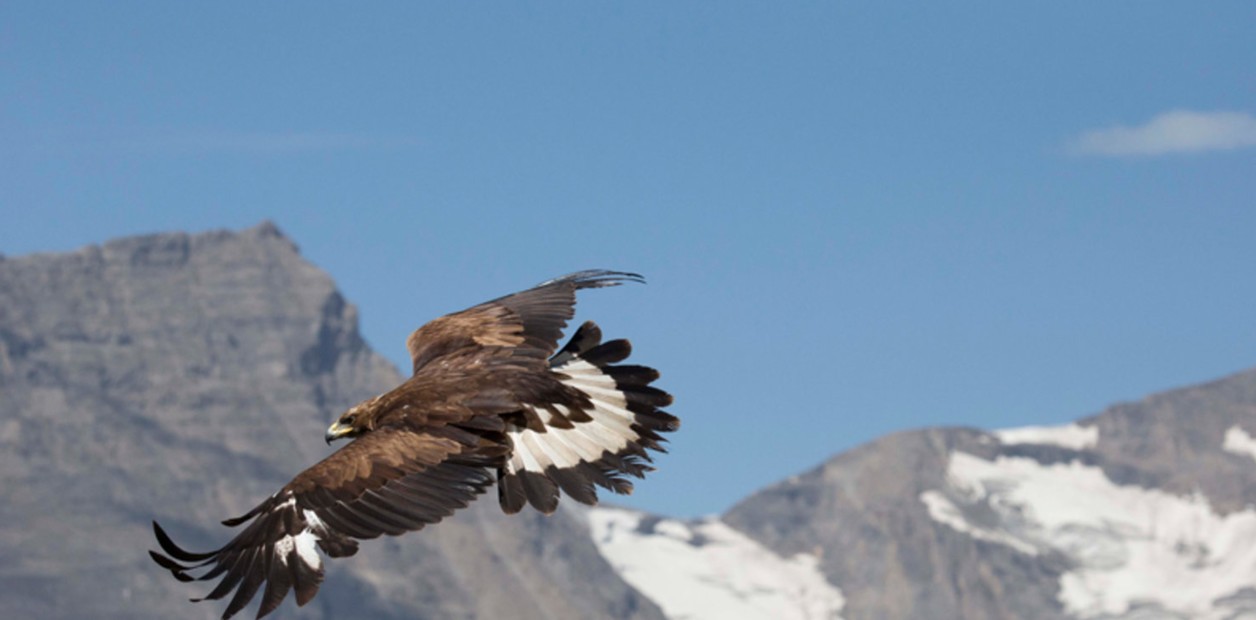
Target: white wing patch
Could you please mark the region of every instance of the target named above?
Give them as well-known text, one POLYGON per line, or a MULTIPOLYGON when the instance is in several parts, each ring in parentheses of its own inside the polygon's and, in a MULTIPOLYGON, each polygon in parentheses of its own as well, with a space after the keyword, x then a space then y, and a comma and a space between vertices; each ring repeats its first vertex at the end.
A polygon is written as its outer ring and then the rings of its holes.
POLYGON ((295 545, 297 553, 303 562, 316 571, 321 567, 321 561, 316 544, 319 538, 308 528, 295 537, 295 545))
MULTIPOLYGON (((581 462, 596 462, 604 452, 618 453, 639 437, 631 428, 636 415, 627 408, 627 398, 617 387, 614 379, 595 366, 579 358, 575 358, 552 370, 568 376, 561 382, 582 392, 589 398, 593 408, 584 412, 592 419, 584 422, 573 422, 573 428, 561 428, 550 425, 554 417, 547 409, 528 407, 546 426, 546 432, 541 433, 522 427, 508 428, 507 433, 513 442, 514 450, 506 470, 512 474, 522 470, 541 472, 551 466, 562 468, 574 467, 581 462)), ((570 420, 572 412, 563 405, 552 405, 558 413, 570 420)))
MULTIPOLYGON (((327 528, 323 521, 312 510, 301 510, 308 526, 295 536, 288 535, 281 538, 274 544, 274 552, 277 559, 286 566, 294 549, 301 561, 315 571, 319 570, 321 566, 321 557, 318 552, 317 543, 320 539, 316 531, 327 528)), ((295 505, 295 498, 290 498, 278 507, 283 508, 295 505)))
POLYGON ((324 530, 327 526, 319 517, 316 512, 306 509, 302 511, 305 519, 311 529, 316 530, 324 530))
POLYGON ((274 550, 277 559, 285 565, 288 565, 290 556, 294 549, 301 561, 313 570, 317 571, 321 566, 321 558, 318 553, 317 546, 318 537, 309 528, 294 536, 284 536, 275 543, 274 550))

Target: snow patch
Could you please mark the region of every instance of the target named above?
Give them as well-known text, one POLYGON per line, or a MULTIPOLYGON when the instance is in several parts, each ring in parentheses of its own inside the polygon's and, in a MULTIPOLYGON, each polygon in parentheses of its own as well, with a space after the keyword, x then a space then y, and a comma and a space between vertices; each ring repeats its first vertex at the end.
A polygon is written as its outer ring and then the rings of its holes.
POLYGON ((990 461, 958 451, 951 455, 947 489, 923 493, 920 498, 936 521, 975 538, 1000 543, 1026 554, 1057 552, 1069 558, 1074 569, 1061 575, 1059 599, 1067 611, 1083 618, 1135 615, 1150 608, 1201 619, 1226 618, 1235 613, 1236 595, 1256 582, 1256 511, 1249 510, 1219 517, 1201 495, 1179 497, 1158 490, 1116 485, 1098 468, 1075 462, 1045 465, 1029 458, 1003 457, 990 461), (985 513, 980 525, 965 517, 965 510, 985 513))
POLYGON ((1226 451, 1242 455, 1247 455, 1256 460, 1256 440, 1243 429, 1237 425, 1229 427, 1224 437, 1223 447, 1226 451))
POLYGON ((1074 423, 1062 426, 1031 426, 998 430, 992 432, 1004 444, 1009 445, 1020 444, 1055 445, 1074 450, 1081 450, 1096 447, 1099 436, 1099 430, 1097 426, 1084 427, 1074 423))
POLYGON ((630 585, 655 602, 672 620, 722 619, 805 620, 838 618, 845 601, 839 589, 828 582, 819 569, 819 558, 812 554, 799 554, 787 559, 781 557, 713 517, 695 523, 665 518, 657 521, 641 513, 620 509, 600 507, 587 511, 592 537, 602 555, 630 585))
POLYGON ((978 526, 969 523, 965 518, 961 509, 944 494, 938 491, 927 491, 921 494, 920 499, 926 506, 931 517, 936 521, 975 538, 1006 545, 1028 555, 1036 555, 1038 551, 1036 547, 1031 544, 1026 543, 1012 535, 994 528, 978 526))

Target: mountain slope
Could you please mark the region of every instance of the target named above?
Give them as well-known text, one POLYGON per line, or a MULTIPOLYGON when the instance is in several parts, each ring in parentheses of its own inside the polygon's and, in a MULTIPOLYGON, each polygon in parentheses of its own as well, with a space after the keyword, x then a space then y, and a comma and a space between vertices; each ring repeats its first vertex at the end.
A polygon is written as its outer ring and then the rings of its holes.
MULTIPOLYGON (((243 513, 327 452, 321 432, 344 408, 401 381, 395 369, 368 348, 358 333, 356 314, 324 273, 308 263, 272 224, 237 233, 164 234, 118 240, 71 253, 0 259, 0 576, 0 603, 7 617, 218 617, 223 603, 190 604, 186 599, 206 593, 206 584, 179 584, 146 556, 154 545, 149 520, 158 518, 180 542, 206 550, 227 541, 231 532, 216 522, 243 513)), ((292 602, 284 603, 276 617, 577 618, 602 617, 659 618, 659 609, 624 583, 597 553, 579 516, 562 510, 549 519, 530 513, 508 519, 491 498, 422 533, 368 542, 357 556, 328 563, 328 576, 320 595, 298 614, 292 602)))
POLYGON ((1256 618, 1256 494, 1256 370, 1214 382, 1156 395, 1137 403, 1122 404, 1070 426, 986 432, 963 429, 934 429, 896 434, 834 458, 821 467, 752 495, 724 515, 724 521, 784 556, 820 549, 823 574, 846 595, 845 618, 1256 618))
POLYGON ((819 467, 755 493, 722 516, 687 522, 608 508, 589 510, 592 536, 610 563, 672 618, 1010 619, 1256 619, 1256 369, 1214 382, 1155 395, 1064 426, 1019 428, 988 432, 971 429, 930 429, 894 434, 835 457, 819 467))
POLYGON ((587 510, 592 536, 600 551, 627 581, 658 604, 669 618, 686 618, 787 620, 838 619, 845 602, 841 591, 828 582, 818 569, 819 553, 802 553, 783 558, 714 517, 692 522, 655 517, 638 512, 608 507, 595 507, 587 510))

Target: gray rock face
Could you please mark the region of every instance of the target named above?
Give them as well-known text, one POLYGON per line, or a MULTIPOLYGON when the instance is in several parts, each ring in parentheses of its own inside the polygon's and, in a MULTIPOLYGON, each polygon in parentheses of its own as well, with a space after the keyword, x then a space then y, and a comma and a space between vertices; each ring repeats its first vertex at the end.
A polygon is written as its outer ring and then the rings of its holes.
POLYGON ((1216 381, 1150 396, 1138 402, 1115 405, 1103 413, 1081 421, 1099 428, 1099 440, 1095 450, 1107 476, 1124 483, 1157 488, 1182 495, 1200 491, 1217 511, 1227 515, 1256 502, 1256 462, 1246 456, 1222 449, 1227 431, 1236 426, 1256 437, 1256 370, 1248 370, 1216 381))
POLYGON ((943 487, 949 453, 956 448, 989 454, 989 446, 978 442, 981 432, 956 429, 934 429, 895 434, 838 456, 814 470, 754 494, 726 513, 724 520, 785 557, 800 553, 819 553, 826 577, 840 588, 847 602, 841 616, 849 620, 872 618, 966 619, 1059 618, 1053 588, 1038 587, 1059 578, 1058 558, 1028 558, 1008 548, 969 538, 935 522, 918 499, 923 491, 943 487))
MULTIPOLYGON (((215 549, 233 533, 217 521, 242 514, 327 452, 321 432, 344 408, 399 383, 398 371, 367 347, 357 331, 356 313, 325 274, 307 262, 272 224, 237 233, 166 234, 124 239, 66 254, 0 259, 0 576, 0 606, 6 617, 121 618, 218 617, 222 602, 191 604, 187 599, 208 592, 207 584, 179 584, 146 556, 154 544, 149 521, 157 518, 188 548, 215 549)), ((588 538, 583 520, 570 514, 504 516, 489 496, 450 520, 419 533, 367 542, 356 557, 328 562, 328 576, 318 597, 299 613, 289 599, 276 617, 537 618, 659 618, 658 608, 627 586, 602 559, 588 538)))
POLYGON ((1154 395, 1140 402, 1116 405, 1101 414, 1079 421, 1077 429, 1097 434, 1097 440, 1078 447, 1049 437, 1032 442, 970 429, 933 429, 895 434, 838 456, 811 471, 755 493, 728 512, 723 520, 782 555, 818 553, 827 579, 841 588, 846 600, 844 619, 923 619, 1244 617, 1253 610, 1250 588, 1207 588, 1218 579, 1256 570, 1230 546, 1209 546, 1210 541, 1242 539, 1255 533, 1250 521, 1226 518, 1256 503, 1256 454, 1225 447, 1227 434, 1256 436, 1256 373, 1255 369, 1212 383, 1154 395), (1090 591, 1090 607, 1066 608, 1065 600, 1081 606, 1088 596, 1061 592, 1061 577, 1072 571, 1072 583, 1103 582, 1105 571, 1123 571, 1127 583, 1165 579, 1173 596, 1157 601, 1157 592, 1134 593, 1146 599, 1122 603, 1123 592, 1090 591), (1031 494, 1032 474, 1066 487, 1076 477, 1101 481, 1113 496, 1031 494), (949 479, 955 458, 983 465, 989 473, 975 489, 949 479), (1062 507, 1081 514, 1079 524, 1091 513, 1103 515, 1099 526, 1051 526, 1042 515, 1062 507), (954 499, 958 514, 949 525, 931 513, 924 498, 930 492, 954 499), (1164 566, 1129 562, 1159 543, 1164 566), (1139 501, 1124 506, 1119 495, 1136 495, 1139 501))

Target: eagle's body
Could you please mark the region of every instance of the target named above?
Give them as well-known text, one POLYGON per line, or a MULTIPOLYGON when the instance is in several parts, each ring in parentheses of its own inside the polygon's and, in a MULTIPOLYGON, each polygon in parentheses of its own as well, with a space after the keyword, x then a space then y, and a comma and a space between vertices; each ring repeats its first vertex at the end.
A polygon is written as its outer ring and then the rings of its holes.
POLYGON ((649 385, 659 374, 646 366, 618 365, 631 351, 626 339, 602 343, 600 331, 591 321, 581 326, 563 349, 555 351, 564 326, 574 313, 575 291, 641 280, 635 274, 586 270, 431 321, 413 333, 407 343, 414 366, 414 376, 392 390, 348 409, 327 432, 327 441, 352 436, 353 441, 305 471, 247 514, 223 523, 234 526, 253 520, 237 537, 215 552, 193 553, 181 549, 154 523, 162 553, 149 554, 181 581, 222 579, 205 598, 218 599, 235 592, 222 616, 226 619, 245 607, 265 583, 259 618, 274 610, 292 589, 300 606, 313 598, 324 576, 320 551, 335 558, 354 554, 359 540, 413 531, 452 515, 497 481, 502 509, 511 514, 528 504, 547 514, 556 510, 560 490, 582 503, 595 504, 597 485, 621 494, 633 488, 624 475, 640 477, 649 469, 647 449, 661 450, 659 432, 675 431, 680 421, 658 408, 671 404, 671 396, 649 385), (197 577, 188 573, 199 567, 207 571, 197 577))

